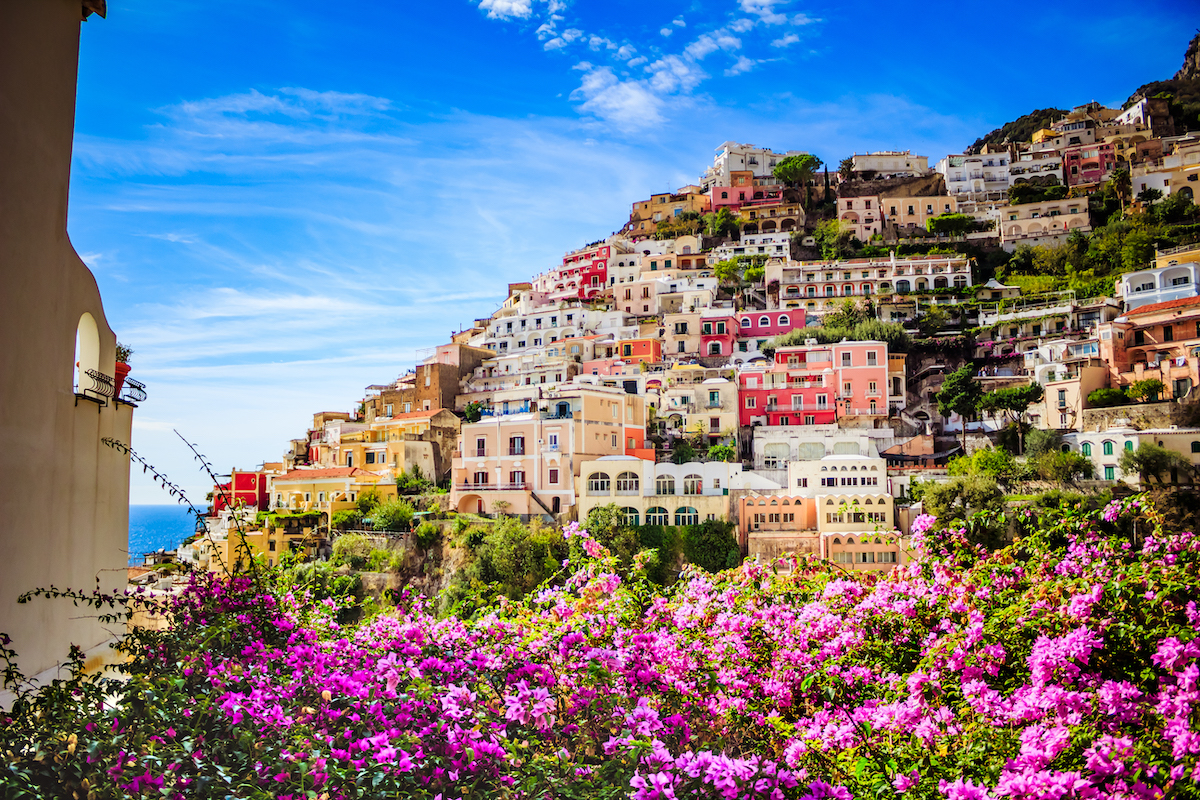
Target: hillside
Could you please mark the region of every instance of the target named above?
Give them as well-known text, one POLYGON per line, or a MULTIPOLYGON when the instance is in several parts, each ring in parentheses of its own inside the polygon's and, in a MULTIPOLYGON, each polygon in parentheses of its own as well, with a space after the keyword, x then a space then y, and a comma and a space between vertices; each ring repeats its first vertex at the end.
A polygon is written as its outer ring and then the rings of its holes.
POLYGON ((1126 102, 1126 106, 1130 105, 1138 98, 1143 96, 1152 97, 1160 95, 1168 95, 1171 99, 1170 109, 1175 121, 1177 133, 1200 130, 1200 32, 1190 40, 1181 69, 1170 79, 1147 83, 1137 89, 1126 102))
POLYGON ((967 153, 978 153, 985 144, 999 144, 1012 141, 1019 141, 1026 142, 1030 140, 1033 133, 1042 128, 1049 127, 1050 123, 1067 113, 1064 109, 1052 108, 1046 108, 1033 111, 1005 124, 978 139, 967 149, 967 153))

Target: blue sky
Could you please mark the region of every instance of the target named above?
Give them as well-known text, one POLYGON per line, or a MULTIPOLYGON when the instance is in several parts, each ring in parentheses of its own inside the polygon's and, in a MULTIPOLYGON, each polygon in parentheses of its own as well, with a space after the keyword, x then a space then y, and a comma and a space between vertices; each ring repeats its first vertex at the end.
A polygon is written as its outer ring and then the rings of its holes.
MULTIPOLYGON (((1173 75, 1197 23, 1193 6, 1183 2, 1109 3, 1003 11, 994 4, 928 3, 901 20, 895 4, 745 0, 588 3, 538 0, 448 0, 433 3, 113 0, 108 18, 84 24, 69 234, 100 283, 110 324, 135 351, 133 376, 149 384, 150 399, 136 413, 133 446, 200 500, 208 487, 171 431, 178 428, 224 470, 279 458, 289 437, 302 435, 316 410, 350 410, 368 384, 390 381, 412 364, 415 351, 446 341, 452 330, 497 308, 507 283, 539 273, 569 249, 618 230, 635 199, 694 181, 726 139, 813 152, 832 164, 854 151, 910 148, 934 160, 1031 108, 1124 100, 1139 84, 1173 75)), ((131 501, 168 502, 152 484, 135 472, 131 501)))

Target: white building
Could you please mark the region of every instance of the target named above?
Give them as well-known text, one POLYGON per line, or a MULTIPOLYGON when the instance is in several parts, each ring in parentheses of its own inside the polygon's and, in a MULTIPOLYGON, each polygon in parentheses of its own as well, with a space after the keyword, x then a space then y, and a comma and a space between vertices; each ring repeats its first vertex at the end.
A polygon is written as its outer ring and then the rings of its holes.
POLYGON ((790 233, 786 232, 759 234, 743 234, 737 242, 730 242, 724 243, 711 251, 711 257, 714 262, 724 261, 735 256, 762 256, 782 258, 786 259, 790 251, 790 233))
POLYGON ((912 155, 910 150, 904 151, 881 151, 873 153, 857 154, 852 155, 853 171, 857 173, 872 171, 877 173, 877 177, 900 177, 924 175, 929 172, 927 156, 912 155))
POLYGON ((791 496, 816 497, 827 494, 845 493, 856 494, 891 493, 886 470, 886 459, 856 454, 830 455, 815 460, 793 461, 788 463, 786 489, 791 496))
POLYGON ((1010 186, 1026 182, 1038 184, 1048 183, 1047 179, 1051 177, 1055 178, 1058 184, 1063 184, 1062 155, 1056 151, 1047 151, 1041 152, 1027 151, 1019 154, 1017 160, 1009 165, 1010 186))
POLYGON ((1071 231, 1087 232, 1091 230, 1087 199, 1070 197, 1059 200, 1000 207, 991 212, 992 218, 997 220, 1001 245, 1004 250, 1012 252, 1020 245, 1043 245, 1052 246, 1064 242, 1071 231))
POLYGON ((1140 270, 1122 275, 1116 280, 1115 297, 1119 300, 1123 300, 1127 311, 1146 305, 1184 298, 1197 296, 1200 292, 1200 262, 1189 261, 1172 263, 1168 261, 1166 266, 1140 270))
POLYGON ((963 154, 946 156, 937 163, 936 171, 943 175, 948 191, 952 194, 962 194, 974 198, 983 198, 998 197, 1005 195, 1010 184, 1010 160, 1007 153, 994 153, 992 154, 969 155, 963 154))
POLYGON ((794 150, 778 153, 768 148, 761 148, 751 144, 742 144, 728 140, 717 148, 712 167, 708 168, 700 179, 700 188, 707 193, 714 186, 731 186, 730 173, 737 171, 749 171, 757 178, 770 176, 775 166, 784 158, 795 155, 804 155, 805 151, 794 150))

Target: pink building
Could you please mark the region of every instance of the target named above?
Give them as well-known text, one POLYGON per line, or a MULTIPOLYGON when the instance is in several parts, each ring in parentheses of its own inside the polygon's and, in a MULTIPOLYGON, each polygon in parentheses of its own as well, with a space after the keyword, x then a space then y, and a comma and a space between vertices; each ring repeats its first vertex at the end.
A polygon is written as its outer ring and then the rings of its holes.
POLYGON ((564 256, 561 266, 555 268, 537 277, 535 289, 544 293, 547 300, 554 302, 569 298, 585 299, 594 297, 606 291, 608 280, 608 264, 613 249, 607 244, 597 246, 578 250, 564 256))
POLYGON ((774 362, 769 368, 749 369, 739 372, 739 424, 743 426, 759 425, 772 426, 830 424, 852 417, 886 417, 888 413, 888 355, 886 342, 867 341, 832 344, 810 344, 781 348, 776 351, 774 362))
POLYGON ((772 311, 747 311, 738 313, 738 319, 739 339, 753 339, 778 336, 787 333, 796 328, 803 328, 806 324, 806 312, 802 309, 780 309, 772 311))
POLYGON ((732 311, 715 310, 705 309, 701 316, 701 356, 728 356, 732 355, 738 330, 738 320, 732 311))
POLYGON ((1108 179, 1111 173, 1116 167, 1116 157, 1112 143, 1094 143, 1070 148, 1063 151, 1063 172, 1066 178, 1067 185, 1071 187, 1090 184, 1098 184, 1108 179))

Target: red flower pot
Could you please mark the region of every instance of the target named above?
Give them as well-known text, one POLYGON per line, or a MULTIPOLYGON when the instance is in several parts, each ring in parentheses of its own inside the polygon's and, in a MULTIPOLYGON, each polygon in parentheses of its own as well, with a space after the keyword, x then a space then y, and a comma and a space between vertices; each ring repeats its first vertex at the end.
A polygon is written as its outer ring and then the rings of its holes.
POLYGON ((116 362, 114 369, 114 398, 119 398, 126 378, 131 370, 130 365, 120 362, 116 362))

